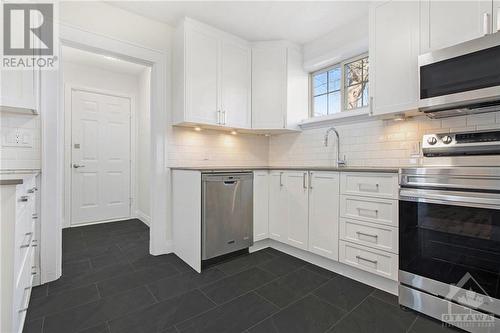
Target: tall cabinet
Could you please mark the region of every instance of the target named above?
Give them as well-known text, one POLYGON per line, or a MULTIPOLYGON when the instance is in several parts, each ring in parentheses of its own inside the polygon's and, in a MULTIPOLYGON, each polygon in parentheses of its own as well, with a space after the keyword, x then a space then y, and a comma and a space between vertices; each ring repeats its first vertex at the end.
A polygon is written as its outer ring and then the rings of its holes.
POLYGON ((40 81, 39 69, 19 70, 0 70, 0 111, 17 112, 36 114, 38 114, 39 88, 40 81))
POLYGON ((175 31, 174 39, 173 76, 174 99, 173 122, 177 125, 203 125, 236 128, 249 128, 251 124, 251 50, 248 42, 199 22, 186 18, 175 31))
POLYGON ((371 114, 377 116, 393 113, 402 112, 416 109, 418 100, 418 75, 417 71, 419 50, 419 1, 385 1, 372 3, 370 9, 369 49, 370 65, 369 71, 370 81, 370 106, 371 114))

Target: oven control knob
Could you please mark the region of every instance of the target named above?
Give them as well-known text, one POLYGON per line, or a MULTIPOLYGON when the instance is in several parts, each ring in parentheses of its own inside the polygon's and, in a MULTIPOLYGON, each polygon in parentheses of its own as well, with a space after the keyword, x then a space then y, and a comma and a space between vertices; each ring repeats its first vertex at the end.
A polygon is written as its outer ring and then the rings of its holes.
POLYGON ((435 145, 437 142, 437 141, 436 137, 432 136, 431 138, 430 136, 427 140, 427 143, 431 145, 435 145))
POLYGON ((443 137, 442 141, 444 142, 442 143, 448 144, 452 143, 453 140, 451 136, 445 136, 446 137, 443 137))

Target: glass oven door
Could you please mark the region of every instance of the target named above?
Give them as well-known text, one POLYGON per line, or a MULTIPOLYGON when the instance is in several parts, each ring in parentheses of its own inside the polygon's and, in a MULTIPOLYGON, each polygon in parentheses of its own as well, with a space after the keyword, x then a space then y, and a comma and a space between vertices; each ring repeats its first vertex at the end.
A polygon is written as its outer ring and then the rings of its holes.
POLYGON ((406 272, 448 284, 456 284, 468 273, 476 280, 479 286, 473 283, 461 287, 495 298, 500 300, 500 194, 422 190, 402 190, 399 205, 399 237, 400 249, 399 269, 406 272))

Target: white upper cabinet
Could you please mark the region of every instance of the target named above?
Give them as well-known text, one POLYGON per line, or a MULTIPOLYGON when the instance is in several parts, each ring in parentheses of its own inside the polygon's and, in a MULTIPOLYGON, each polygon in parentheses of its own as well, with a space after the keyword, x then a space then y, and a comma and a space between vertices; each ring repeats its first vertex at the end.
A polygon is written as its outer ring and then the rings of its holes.
POLYGON ((422 0, 420 10, 421 17, 420 22, 421 27, 420 42, 420 53, 425 53, 477 38, 497 30, 497 26, 496 21, 498 13, 498 2, 495 9, 491 0, 457 1, 442 1, 422 0))
POLYGON ((201 23, 186 18, 176 30, 174 40, 173 74, 174 108, 174 125, 209 125, 239 128, 250 128, 251 58, 251 53, 249 45, 246 41, 201 23))
POLYGON ((19 112, 38 113, 39 75, 39 70, 2 70, 0 73, 0 111, 19 112))
POLYGON ((329 172, 310 172, 309 187, 309 241, 308 245, 309 251, 314 253, 338 261, 339 218, 339 173, 329 172))
POLYGON ((369 53, 370 61, 370 106, 372 115, 376 116, 416 109, 418 100, 418 77, 419 33, 419 1, 386 1, 372 3, 370 9, 369 53))
POLYGON ((298 123, 308 117, 308 74, 302 69, 302 53, 300 48, 285 42, 280 41, 276 42, 262 42, 254 43, 252 47, 252 128, 262 130, 296 129, 298 123))
POLYGON ((223 119, 227 122, 224 124, 231 127, 244 128, 249 128, 251 125, 251 114, 250 110, 251 106, 251 51, 249 47, 240 43, 236 43, 228 40, 222 42, 221 75, 221 110, 223 119))

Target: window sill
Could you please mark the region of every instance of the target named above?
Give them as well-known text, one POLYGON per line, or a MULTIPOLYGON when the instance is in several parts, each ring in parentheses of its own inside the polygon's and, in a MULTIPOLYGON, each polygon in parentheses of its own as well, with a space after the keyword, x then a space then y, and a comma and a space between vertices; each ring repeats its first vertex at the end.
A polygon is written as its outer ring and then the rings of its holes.
POLYGON ((298 124, 301 129, 307 129, 311 128, 324 127, 332 124, 346 122, 350 122, 368 119, 370 116, 369 107, 365 107, 357 110, 351 111, 346 111, 339 113, 331 115, 307 119, 298 124))

